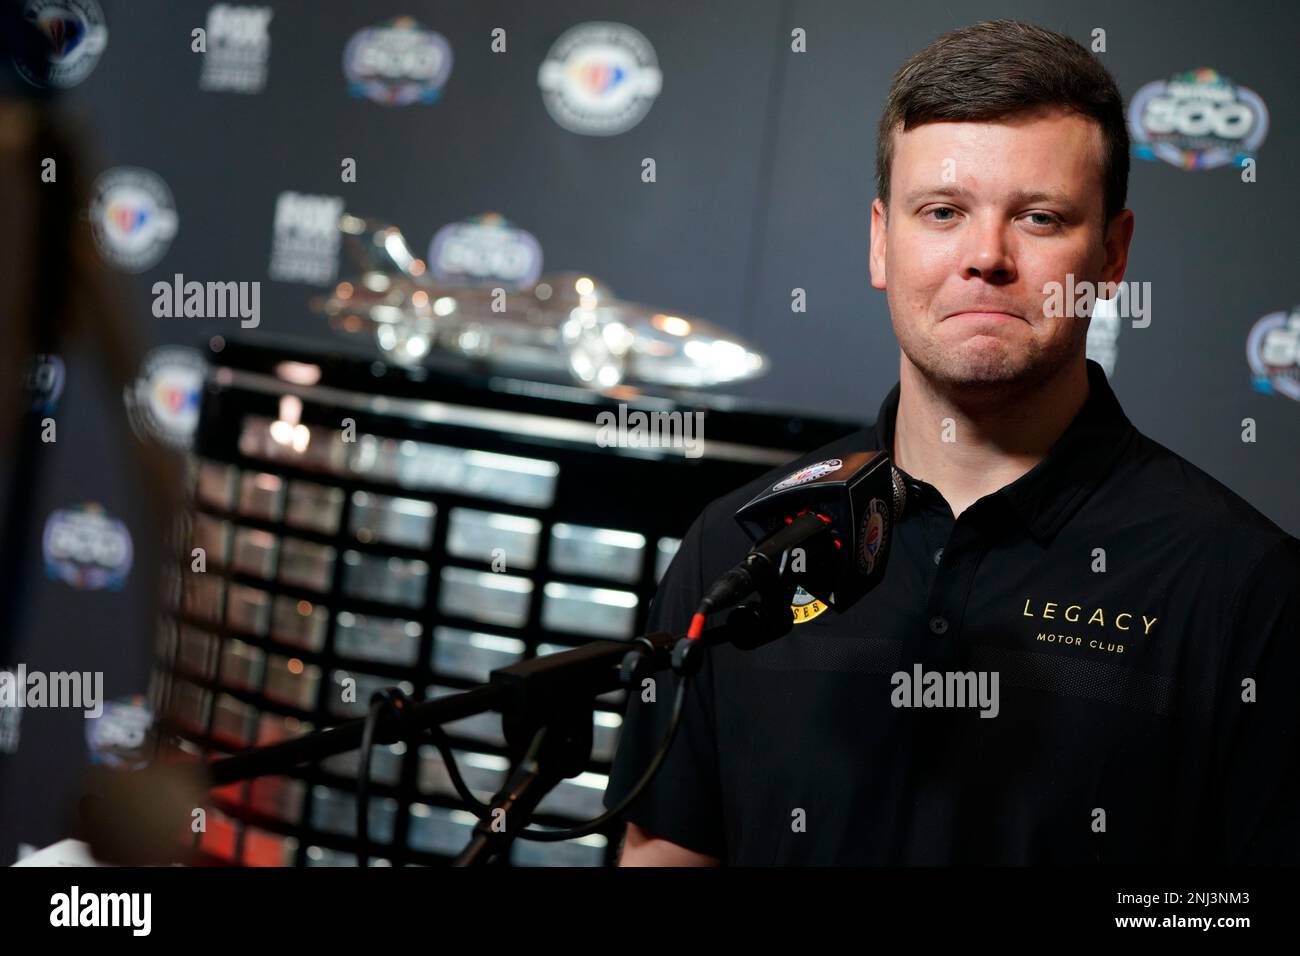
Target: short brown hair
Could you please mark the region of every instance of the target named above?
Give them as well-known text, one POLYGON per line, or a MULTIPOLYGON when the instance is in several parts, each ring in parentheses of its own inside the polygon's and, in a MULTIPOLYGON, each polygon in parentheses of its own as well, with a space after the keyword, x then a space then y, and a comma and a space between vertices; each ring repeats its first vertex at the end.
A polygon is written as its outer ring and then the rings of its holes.
POLYGON ((901 124, 904 131, 933 121, 989 121, 1044 107, 1064 107, 1097 121, 1103 133, 1104 220, 1108 221, 1125 207, 1130 145, 1121 96, 1112 76, 1081 44, 1064 35, 1023 21, 999 19, 959 28, 940 36, 906 61, 894 76, 879 126, 876 161, 876 187, 882 202, 888 207, 893 150, 893 131, 901 124))

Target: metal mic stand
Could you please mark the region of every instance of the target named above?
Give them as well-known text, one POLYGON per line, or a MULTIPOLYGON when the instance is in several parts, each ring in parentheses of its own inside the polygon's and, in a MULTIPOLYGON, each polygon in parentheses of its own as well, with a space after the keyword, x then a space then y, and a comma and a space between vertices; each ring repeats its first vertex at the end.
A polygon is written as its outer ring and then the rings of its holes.
MULTIPOLYGON (((631 682, 633 678, 672 667, 679 675, 699 672, 704 647, 728 642, 747 650, 778 638, 792 629, 788 602, 749 603, 732 610, 725 624, 706 629, 697 640, 657 632, 628 641, 599 641, 568 651, 523 661, 491 672, 489 683, 465 692, 415 704, 409 702, 385 708, 375 722, 372 742, 382 744, 414 740, 433 727, 479 713, 499 710, 514 769, 475 827, 470 842, 454 862, 456 866, 482 865, 499 856, 529 821, 537 805, 558 782, 581 772, 591 751, 594 698, 631 682)), ((253 748, 209 763, 206 774, 212 787, 286 770, 361 746, 365 720, 358 719, 275 744, 253 748)))
MULTIPOLYGON (((537 804, 560 780, 580 773, 591 750, 593 710, 590 687, 586 703, 564 673, 554 685, 535 684, 532 695, 522 688, 538 677, 527 665, 546 665, 553 657, 545 657, 492 673, 508 686, 518 685, 521 689, 515 699, 524 705, 505 712, 505 735, 512 744, 529 739, 528 749, 475 827, 469 844, 454 861, 454 867, 481 865, 500 855, 528 822, 537 804), (553 685, 557 693, 547 693, 553 685)), ((787 605, 771 601, 742 605, 731 611, 725 624, 705 630, 697 641, 658 635, 637 639, 623 657, 618 684, 631 684, 634 678, 669 666, 680 675, 695 675, 702 664, 703 648, 728 642, 749 650, 785 635, 794 625, 787 605), (662 658, 671 647, 671 663, 662 658)))

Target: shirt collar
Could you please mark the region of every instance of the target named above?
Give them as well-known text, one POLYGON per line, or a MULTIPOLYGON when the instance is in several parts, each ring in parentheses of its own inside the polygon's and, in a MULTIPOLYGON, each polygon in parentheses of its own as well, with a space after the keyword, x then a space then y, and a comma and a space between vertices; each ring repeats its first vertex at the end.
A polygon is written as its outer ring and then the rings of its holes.
MULTIPOLYGON (((995 499, 1040 542, 1048 543, 1113 467, 1136 430, 1123 411, 1100 364, 1088 358, 1086 362, 1089 384, 1089 393, 1084 405, 1042 461, 1024 475, 987 498, 995 499)), ((894 431, 901 386, 897 382, 882 403, 875 424, 874 435, 878 448, 892 452, 894 431)))

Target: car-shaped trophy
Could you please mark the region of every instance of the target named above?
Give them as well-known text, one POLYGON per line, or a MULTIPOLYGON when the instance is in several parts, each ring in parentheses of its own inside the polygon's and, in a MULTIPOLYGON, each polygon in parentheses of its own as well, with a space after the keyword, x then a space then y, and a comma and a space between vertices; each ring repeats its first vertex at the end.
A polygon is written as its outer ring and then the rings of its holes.
POLYGON ((700 388, 741 382, 763 374, 769 360, 741 340, 710 322, 619 299, 607 285, 591 275, 573 271, 542 275, 535 283, 519 289, 485 284, 452 284, 431 278, 424 262, 413 255, 399 229, 383 222, 346 215, 341 220, 344 253, 355 271, 334 286, 331 294, 315 299, 311 306, 341 332, 371 337, 393 362, 417 366, 436 350, 462 356, 497 371, 567 379, 602 390, 626 383, 683 388, 700 388))

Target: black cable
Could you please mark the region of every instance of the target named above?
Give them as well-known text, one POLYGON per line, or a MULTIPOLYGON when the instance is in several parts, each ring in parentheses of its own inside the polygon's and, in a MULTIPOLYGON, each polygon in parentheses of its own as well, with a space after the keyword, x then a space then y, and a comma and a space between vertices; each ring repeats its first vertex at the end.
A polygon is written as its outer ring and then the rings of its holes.
MULTIPOLYGON (((524 828, 514 834, 514 838, 545 842, 559 842, 586 835, 599 829, 618 816, 637 799, 663 763, 679 728, 690 674, 683 671, 677 686, 668 728, 653 758, 630 792, 616 805, 597 817, 574 827, 556 830, 524 828)), ((389 688, 373 694, 363 729, 356 795, 357 805, 357 854, 359 866, 367 866, 369 845, 367 808, 370 759, 374 730, 380 712, 386 705, 405 706, 407 699, 397 688, 389 688)), ((456 792, 480 821, 486 820, 492 805, 476 798, 465 783, 445 735, 436 727, 429 727, 429 734, 441 755, 456 792)), ((523 760, 534 759, 543 736, 540 729, 523 760)))
POLYGON ((367 867, 369 863, 368 793, 374 734, 380 716, 386 709, 402 710, 410 701, 401 690, 395 687, 380 689, 372 694, 363 727, 355 798, 356 804, 356 835, 357 845, 356 854, 359 867, 367 867))
POLYGON ((676 692, 669 726, 657 752, 644 773, 630 792, 616 805, 594 819, 575 827, 559 830, 538 830, 526 828, 515 834, 516 838, 544 842, 559 842, 591 833, 617 817, 636 799, 658 770, 667 755, 680 723, 689 676, 682 673, 676 692))
POLYGON ((428 730, 429 735, 440 754, 456 792, 478 819, 485 820, 492 803, 479 800, 470 790, 464 781, 450 747, 449 742, 439 726, 431 726, 428 730))

